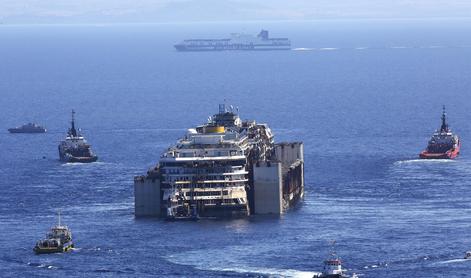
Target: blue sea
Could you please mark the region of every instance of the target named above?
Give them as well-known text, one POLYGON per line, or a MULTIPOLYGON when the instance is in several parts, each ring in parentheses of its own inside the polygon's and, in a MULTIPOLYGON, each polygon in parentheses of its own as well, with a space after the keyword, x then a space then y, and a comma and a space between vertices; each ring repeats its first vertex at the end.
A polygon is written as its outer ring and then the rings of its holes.
POLYGON ((153 277, 309 277, 320 271, 334 241, 336 251, 350 272, 366 277, 471 277, 471 262, 462 259, 466 250, 471 250, 471 109, 471 20, 384 20, 167 24, 80 25, 0 25, 0 277, 153 277), (245 219, 200 221, 191 223, 167 222, 157 219, 136 219, 133 214, 133 177, 144 173, 158 162, 161 153, 190 128, 205 122, 224 102, 239 107, 241 117, 269 124, 277 141, 303 141, 305 145, 305 199, 281 217, 253 216, 245 219), (178 53, 172 45, 186 38, 222 38, 233 32, 258 33, 264 27, 272 36, 291 38, 292 51, 178 53), (455 161, 421 161, 416 158, 440 123, 441 109, 446 104, 450 126, 463 139, 462 155, 455 161), (99 156, 99 162, 86 165, 63 164, 58 161, 57 146, 69 127, 71 109, 76 109, 76 122, 99 156), (57 220, 59 209, 63 220, 73 231, 76 249, 66 254, 33 255, 32 247, 57 220), (49 133, 36 135, 9 134, 6 129, 30 121, 46 125, 49 133))

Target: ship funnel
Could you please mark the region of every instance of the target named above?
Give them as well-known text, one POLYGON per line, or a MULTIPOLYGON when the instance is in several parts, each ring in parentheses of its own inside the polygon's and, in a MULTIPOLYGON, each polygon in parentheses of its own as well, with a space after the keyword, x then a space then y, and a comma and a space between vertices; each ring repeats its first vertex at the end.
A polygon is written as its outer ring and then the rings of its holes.
POLYGON ((258 34, 257 38, 258 37, 264 40, 268 40, 269 36, 269 34, 267 30, 260 30, 262 31, 258 34))

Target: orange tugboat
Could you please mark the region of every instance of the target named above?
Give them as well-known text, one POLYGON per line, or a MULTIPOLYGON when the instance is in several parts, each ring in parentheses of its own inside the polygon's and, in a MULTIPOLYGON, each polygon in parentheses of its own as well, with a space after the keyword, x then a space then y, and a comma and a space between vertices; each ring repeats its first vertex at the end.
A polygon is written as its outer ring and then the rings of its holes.
POLYGON ((453 134, 447 123, 446 119, 446 115, 445 106, 443 106, 442 121, 441 128, 434 133, 429 141, 426 149, 420 153, 419 157, 422 159, 453 159, 457 157, 460 152, 461 142, 457 134, 453 134))

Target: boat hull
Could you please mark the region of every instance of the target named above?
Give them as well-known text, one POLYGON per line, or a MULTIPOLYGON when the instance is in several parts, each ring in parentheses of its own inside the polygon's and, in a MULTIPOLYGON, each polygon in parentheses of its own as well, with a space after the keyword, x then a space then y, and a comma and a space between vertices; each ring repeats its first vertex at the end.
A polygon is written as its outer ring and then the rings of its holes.
POLYGON ((33 249, 33 251, 37 254, 45 254, 58 253, 62 253, 67 252, 73 249, 74 246, 72 242, 71 244, 62 245, 57 247, 49 247, 47 248, 35 246, 33 249))
POLYGON ((65 157, 60 160, 67 163, 90 163, 95 162, 99 159, 98 158, 97 156, 94 156, 90 157, 65 157))
POLYGON ((26 134, 31 134, 46 133, 46 129, 40 130, 41 129, 35 130, 25 130, 13 128, 7 130, 11 133, 19 134, 17 133, 26 134))
POLYGON ((264 51, 287 50, 291 50, 291 46, 267 46, 245 45, 234 45, 218 46, 220 47, 214 46, 189 46, 181 44, 173 45, 177 51, 186 52, 196 52, 219 51, 264 51))
POLYGON ((64 153, 59 150, 59 153, 60 161, 67 163, 90 163, 95 162, 98 160, 98 156, 95 155, 89 156, 80 157, 76 156, 72 156, 72 155, 68 153, 64 153))
POLYGON ((447 151, 448 152, 442 153, 433 153, 427 152, 425 149, 424 151, 420 153, 419 158, 424 159, 455 159, 460 153, 460 149, 461 145, 459 143, 458 147, 447 151))

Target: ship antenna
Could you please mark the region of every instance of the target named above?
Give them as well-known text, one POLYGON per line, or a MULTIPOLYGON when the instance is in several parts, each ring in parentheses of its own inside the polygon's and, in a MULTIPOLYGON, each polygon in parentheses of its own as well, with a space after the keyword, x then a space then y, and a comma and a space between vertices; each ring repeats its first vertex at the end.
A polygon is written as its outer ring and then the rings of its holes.
POLYGON ((71 128, 71 134, 75 137, 77 136, 77 132, 75 128, 75 112, 72 108, 72 113, 71 128))
POLYGON ((333 240, 331 242, 331 256, 336 257, 335 246, 336 242, 337 241, 333 240))
POLYGON ((61 213, 59 209, 58 214, 58 226, 61 226, 61 213))
POLYGON ((441 131, 449 132, 448 131, 448 126, 446 122, 446 112, 445 105, 443 105, 443 110, 441 119, 442 119, 441 131))

